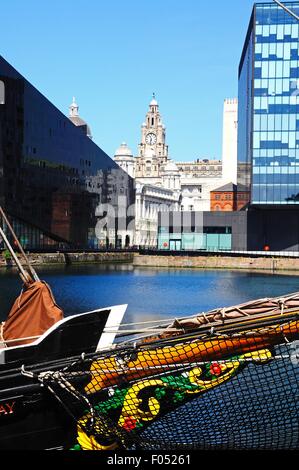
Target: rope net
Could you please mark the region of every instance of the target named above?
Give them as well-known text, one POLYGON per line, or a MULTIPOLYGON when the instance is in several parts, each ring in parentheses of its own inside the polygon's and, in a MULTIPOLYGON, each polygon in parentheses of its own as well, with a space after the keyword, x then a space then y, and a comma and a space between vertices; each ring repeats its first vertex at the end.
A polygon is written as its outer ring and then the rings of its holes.
POLYGON ((298 398, 299 322, 294 320, 278 324, 277 319, 275 324, 235 332, 200 334, 195 331, 181 337, 174 337, 152 342, 142 342, 129 347, 120 345, 113 352, 101 353, 74 364, 58 376, 49 374, 41 379, 59 399, 76 420, 77 432, 72 449, 112 450, 117 448, 153 450, 184 449, 297 449, 299 445, 299 402, 298 398))

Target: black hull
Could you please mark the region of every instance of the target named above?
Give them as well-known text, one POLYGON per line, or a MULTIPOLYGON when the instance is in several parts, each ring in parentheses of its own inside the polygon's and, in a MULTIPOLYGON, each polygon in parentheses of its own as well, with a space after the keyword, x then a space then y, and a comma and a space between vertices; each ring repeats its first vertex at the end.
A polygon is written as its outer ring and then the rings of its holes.
MULTIPOLYGON (((100 340, 104 337, 108 319, 112 316, 122 318, 126 306, 119 306, 105 309, 67 318, 56 325, 37 342, 23 346, 7 348, 0 350, 0 450, 26 450, 69 449, 73 443, 76 433, 77 423, 76 419, 82 414, 82 406, 67 397, 68 407, 76 414, 73 418, 64 406, 50 390, 38 380, 38 375, 48 371, 52 372, 66 370, 76 361, 80 366, 80 371, 84 373, 84 367, 81 367, 82 357, 96 352, 100 340)), ((72 383, 79 390, 83 390, 89 379, 88 376, 81 376, 72 383)), ((85 365, 87 373, 89 365, 85 365)))
POLYGON ((76 427, 74 421, 70 417, 62 408, 60 404, 44 393, 32 394, 26 394, 17 398, 13 397, 7 401, 11 403, 15 402, 15 416, 11 416, 7 417, 6 423, 0 427, 0 450, 31 450, 66 449, 71 446, 76 431, 76 427))
MULTIPOLYGON (((276 450, 299 449, 299 406, 298 393, 299 373, 297 352, 298 324, 291 319, 282 318, 283 326, 262 325, 263 342, 257 330, 226 332, 222 335, 192 333, 149 343, 125 344, 99 351, 94 346, 80 354, 67 354, 62 358, 58 346, 56 351, 54 347, 60 336, 52 341, 52 355, 48 352, 47 360, 35 362, 38 345, 32 349, 31 360, 27 350, 27 364, 22 364, 21 358, 0 367, 0 450, 42 450, 46 449, 103 450, 125 449, 164 450, 204 449, 245 450, 276 450), (271 340, 266 341, 268 333, 271 340)), ((74 324, 82 330, 84 322, 77 320, 74 324)), ((75 351, 82 349, 76 344, 75 351)))

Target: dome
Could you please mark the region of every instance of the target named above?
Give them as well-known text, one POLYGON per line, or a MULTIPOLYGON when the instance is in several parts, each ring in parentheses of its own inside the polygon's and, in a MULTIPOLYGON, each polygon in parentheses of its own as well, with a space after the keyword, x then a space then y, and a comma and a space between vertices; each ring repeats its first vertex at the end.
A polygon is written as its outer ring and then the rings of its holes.
POLYGON ((179 170, 177 166, 173 161, 169 161, 165 167, 164 169, 164 173, 178 173, 179 171, 179 170))
POLYGON ((114 156, 116 157, 125 156, 129 157, 133 157, 133 154, 131 150, 125 142, 124 141, 116 151, 114 156))

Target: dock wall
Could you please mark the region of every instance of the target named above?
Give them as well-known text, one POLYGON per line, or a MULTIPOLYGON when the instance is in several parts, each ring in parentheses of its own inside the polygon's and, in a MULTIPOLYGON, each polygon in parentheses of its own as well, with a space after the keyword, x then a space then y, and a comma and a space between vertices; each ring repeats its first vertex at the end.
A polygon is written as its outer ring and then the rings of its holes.
MULTIPOLYGON (((201 256, 191 255, 193 256, 176 255, 142 254, 130 252, 64 253, 58 252, 56 253, 34 253, 28 254, 29 259, 32 264, 36 266, 40 265, 95 264, 120 263, 127 263, 137 267, 175 268, 202 269, 244 270, 247 271, 261 271, 273 273, 284 272, 299 274, 299 258, 293 257, 279 257, 261 256, 257 257, 243 256, 207 255, 201 256)), ((10 264, 9 260, 5 260, 5 258, 0 256, 0 267, 5 267, 10 264)))
POLYGON ((210 255, 212 256, 194 256, 190 257, 184 256, 161 256, 157 255, 153 256, 149 255, 143 255, 135 254, 133 264, 140 267, 142 266, 168 268, 184 268, 209 269, 244 270, 249 271, 253 270, 258 271, 276 272, 283 271, 298 271, 299 275, 299 258, 283 258, 261 257, 237 257, 210 255))

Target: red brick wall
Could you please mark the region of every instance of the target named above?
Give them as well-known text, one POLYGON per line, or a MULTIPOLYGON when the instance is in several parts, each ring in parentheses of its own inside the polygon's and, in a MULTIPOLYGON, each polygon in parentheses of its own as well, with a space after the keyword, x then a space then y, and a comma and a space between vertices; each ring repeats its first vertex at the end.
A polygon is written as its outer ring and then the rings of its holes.
POLYGON ((210 207, 211 211, 232 211, 236 210, 235 207, 235 199, 234 192, 222 192, 212 191, 211 194, 211 198, 210 207))
POLYGON ((249 192, 222 192, 212 191, 210 195, 210 211, 237 211, 242 209, 249 201, 249 192))

